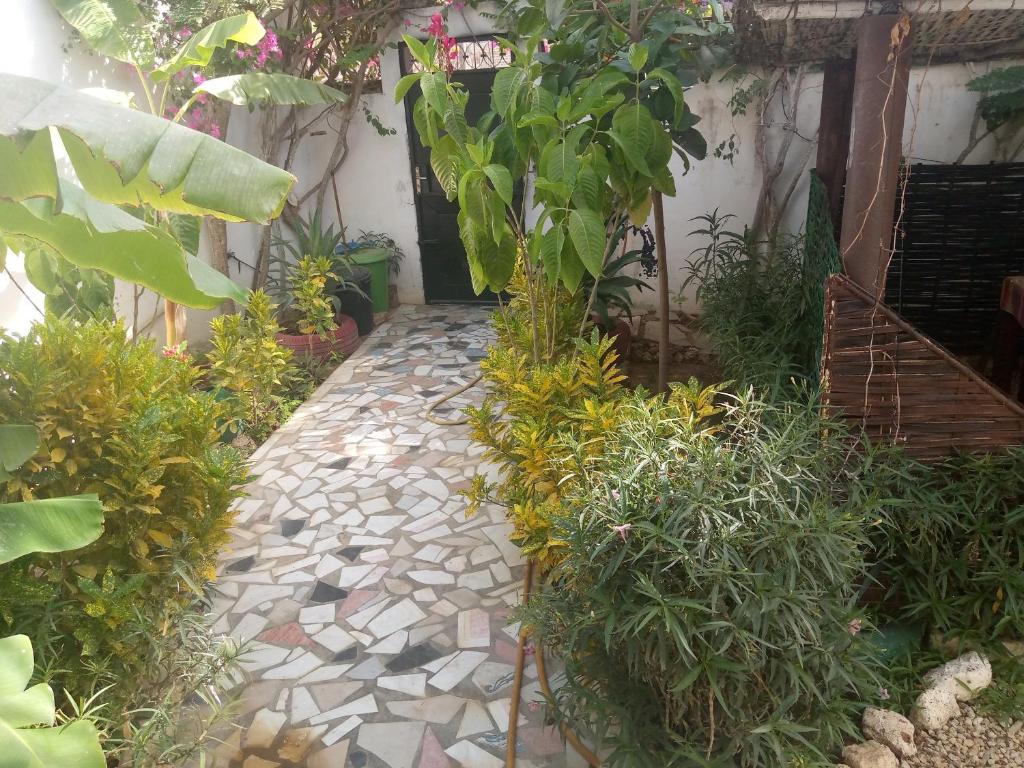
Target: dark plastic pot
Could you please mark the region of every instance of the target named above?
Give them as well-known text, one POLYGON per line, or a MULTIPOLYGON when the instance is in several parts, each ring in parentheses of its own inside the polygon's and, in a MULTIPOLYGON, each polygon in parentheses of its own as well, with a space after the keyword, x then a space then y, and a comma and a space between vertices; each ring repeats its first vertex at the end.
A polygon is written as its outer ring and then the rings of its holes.
POLYGON ((357 324, 359 335, 364 336, 370 333, 374 329, 372 299, 370 298, 372 277, 370 270, 364 267, 354 266, 346 277, 347 281, 356 285, 362 291, 362 295, 358 292, 350 288, 345 288, 340 285, 336 286, 333 293, 339 300, 341 312, 353 318, 357 324))
POLYGON ((291 350, 297 355, 308 355, 321 360, 326 359, 333 354, 338 353, 349 355, 359 346, 360 340, 357 324, 352 317, 342 314, 337 317, 338 327, 324 338, 316 334, 293 334, 281 333, 276 336, 278 343, 291 350))

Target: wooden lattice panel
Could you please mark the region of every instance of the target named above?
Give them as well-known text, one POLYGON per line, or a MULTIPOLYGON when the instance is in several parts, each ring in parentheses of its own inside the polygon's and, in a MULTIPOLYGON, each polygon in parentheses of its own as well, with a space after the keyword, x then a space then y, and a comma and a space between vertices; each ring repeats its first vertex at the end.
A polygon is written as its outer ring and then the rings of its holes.
POLYGON ((826 285, 822 379, 824 399, 831 414, 853 425, 862 427, 873 439, 895 440, 917 458, 937 458, 958 450, 983 451, 1024 444, 1024 409, 959 360, 843 275, 832 275, 826 285))

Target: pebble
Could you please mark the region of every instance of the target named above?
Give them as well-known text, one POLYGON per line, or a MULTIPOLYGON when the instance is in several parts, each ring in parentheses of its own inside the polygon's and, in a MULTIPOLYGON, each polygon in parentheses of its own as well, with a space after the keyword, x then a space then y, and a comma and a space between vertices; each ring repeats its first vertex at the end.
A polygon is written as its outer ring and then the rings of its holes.
POLYGON ((900 762, 901 768, 1021 768, 1024 764, 1024 734, 1019 721, 1005 727, 993 718, 980 716, 969 705, 960 705, 961 716, 951 719, 944 727, 933 732, 918 731, 916 735, 917 754, 900 762))

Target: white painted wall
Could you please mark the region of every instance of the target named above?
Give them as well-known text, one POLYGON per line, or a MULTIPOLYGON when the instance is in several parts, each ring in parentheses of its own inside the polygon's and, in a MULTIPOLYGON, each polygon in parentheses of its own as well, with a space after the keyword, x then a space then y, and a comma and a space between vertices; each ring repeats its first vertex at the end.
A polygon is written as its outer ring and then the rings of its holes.
MULTIPOLYGON (((365 122, 354 123, 350 131, 351 157, 337 177, 344 223, 353 233, 363 228, 389 232, 408 254, 397 283, 402 302, 423 302, 422 271, 419 258, 404 104, 395 104, 390 96, 400 75, 397 50, 388 50, 382 59, 383 93, 366 97, 367 106, 398 133, 382 138, 365 122)), ((693 88, 686 95, 691 108, 703 118, 698 127, 705 133, 710 149, 734 135, 739 148, 732 162, 712 157, 694 164, 685 176, 682 161, 675 159, 678 195, 665 201, 671 288, 676 292, 686 277, 685 265, 694 250, 704 245, 700 238, 691 236, 695 217, 715 209, 737 216, 732 223, 740 229, 752 221, 762 179, 755 163, 754 145, 755 115, 733 116, 727 106, 736 86, 730 82, 713 81, 693 88)), ((913 69, 903 149, 914 161, 951 162, 966 143, 976 97, 963 88, 968 80, 989 70, 990 64, 955 65, 913 69)), ((806 171, 813 167, 822 78, 820 72, 807 75, 796 122, 799 133, 812 141, 794 140, 790 153, 791 164, 798 164, 806 152, 811 154, 787 213, 786 230, 797 232, 803 227, 807 190, 806 171)), ((332 142, 328 136, 307 141, 295 170, 301 188, 321 173, 332 142)), ((456 36, 494 32, 490 20, 468 9, 464 14, 452 14, 450 33, 456 36)), ((412 33, 427 24, 431 10, 410 13, 409 25, 401 30, 412 33)), ((997 157, 991 139, 973 153, 970 162, 987 162, 997 157)), ((243 238, 244 225, 235 225, 232 243, 251 249, 251 242, 243 238)), ((336 220, 333 197, 328 195, 323 214, 328 221, 336 220)), ((644 293, 638 304, 642 307, 654 301, 652 293, 644 293)), ((782 137, 781 128, 772 128, 772 141, 782 137)), ((778 188, 783 188, 791 177, 782 177, 778 188)), ((773 124, 786 120, 781 114, 774 116, 773 124)), ((683 306, 692 308, 692 298, 683 306)))

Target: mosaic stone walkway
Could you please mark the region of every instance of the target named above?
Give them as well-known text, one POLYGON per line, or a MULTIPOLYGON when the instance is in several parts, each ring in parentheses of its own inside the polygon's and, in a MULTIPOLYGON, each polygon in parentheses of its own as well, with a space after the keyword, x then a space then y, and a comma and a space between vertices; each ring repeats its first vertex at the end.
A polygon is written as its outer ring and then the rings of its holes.
MULTIPOLYGON (((425 405, 475 375, 490 338, 485 309, 460 307, 405 307, 379 329, 253 457, 254 481, 239 508, 232 548, 226 553, 213 610, 213 629, 248 642, 240 726, 218 749, 213 763, 219 768, 363 768, 502 768, 518 629, 507 618, 519 599, 523 564, 499 508, 485 509, 468 521, 459 491, 481 466, 480 449, 470 441, 465 427, 440 427, 423 419, 425 405)), ((544 720, 532 659, 525 672, 518 743, 520 768, 574 768, 584 764, 544 720)), ((451 402, 455 409, 480 396, 478 388, 451 402)))

